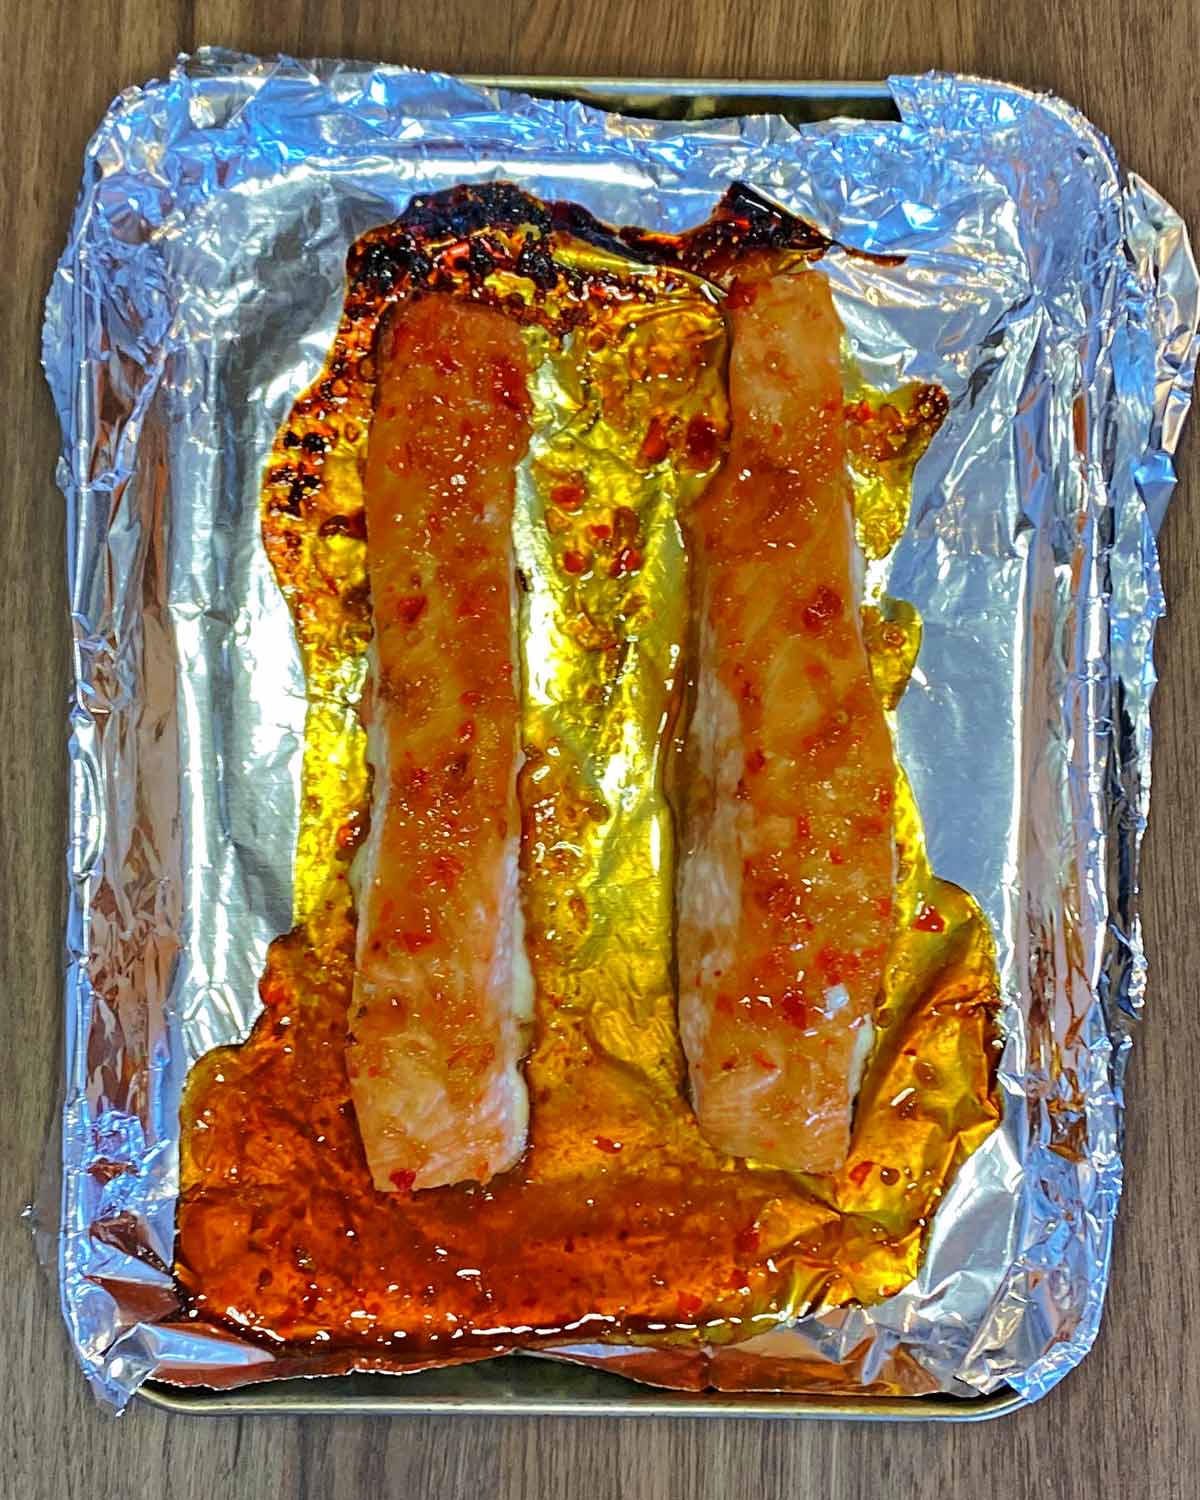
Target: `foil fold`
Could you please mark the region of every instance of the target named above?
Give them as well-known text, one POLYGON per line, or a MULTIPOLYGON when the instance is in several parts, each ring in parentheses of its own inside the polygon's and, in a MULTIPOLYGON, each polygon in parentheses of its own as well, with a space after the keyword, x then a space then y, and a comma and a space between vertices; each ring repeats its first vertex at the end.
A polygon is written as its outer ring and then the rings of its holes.
MULTIPOLYGON (((1033 1401, 1083 1358, 1099 1326, 1120 1186, 1124 1065, 1147 985, 1136 897, 1138 852, 1148 810, 1153 629, 1164 609, 1154 540, 1174 484, 1173 456, 1192 392, 1200 286, 1182 222, 1140 178, 1123 176, 1105 140, 1068 105, 1011 87, 942 75, 891 80, 900 121, 836 121, 800 129, 768 116, 683 123, 630 119, 396 68, 258 59, 206 49, 160 82, 120 95, 89 146, 81 199, 47 305, 43 358, 62 424, 75 687, 71 706, 67 1038, 58 1265, 66 1325, 96 1395, 119 1409, 147 1377, 223 1384, 302 1370, 256 1347, 171 1325, 180 1092, 191 1061, 250 1029, 266 945, 289 926, 306 697, 294 634, 259 540, 258 484, 280 417, 321 366, 341 306, 346 247, 363 230, 396 216, 414 193, 503 176, 544 197, 570 197, 608 221, 678 231, 702 220, 730 181, 742 178, 845 244, 902 262, 841 258, 828 269, 857 364, 874 385, 939 382, 953 410, 917 471, 910 524, 878 582, 924 615, 925 645, 898 714, 898 748, 923 814, 933 868, 977 897, 995 933, 1003 991, 1002 1125, 969 1160, 938 1209, 918 1278, 878 1307, 833 1309, 713 1355, 728 1384, 779 1388, 977 1394, 1009 1386, 1033 1401)), ((616 1365, 622 1353, 589 1345, 575 1356, 616 1365)))

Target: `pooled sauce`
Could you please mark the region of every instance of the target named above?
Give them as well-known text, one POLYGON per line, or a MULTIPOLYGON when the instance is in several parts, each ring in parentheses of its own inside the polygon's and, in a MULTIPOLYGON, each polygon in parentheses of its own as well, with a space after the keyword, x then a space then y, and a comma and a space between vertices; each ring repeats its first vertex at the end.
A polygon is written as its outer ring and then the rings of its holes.
MULTIPOLYGON (((329 362, 281 427, 264 479, 264 544, 293 616, 309 689, 295 883, 295 928, 272 945, 260 989, 264 1009, 245 1043, 212 1051, 194 1066, 185 1089, 176 1269, 188 1323, 231 1328, 299 1361, 294 1368, 400 1368, 570 1341, 646 1342, 694 1349, 743 1339, 816 1304, 879 1301, 917 1272, 926 1227, 955 1169, 996 1125, 994 1025, 997 985, 992 937, 974 900, 930 871, 915 801, 898 771, 894 806, 899 860, 894 933, 846 1164, 837 1176, 806 1177, 723 1155, 703 1141, 686 1096, 672 969, 674 838, 661 775, 683 688, 687 564, 677 518, 720 467, 728 435, 724 290, 744 253, 771 254, 777 272, 802 271, 830 248, 818 233, 738 186, 706 224, 678 238, 610 230, 571 205, 544 205, 504 183, 416 199, 401 220, 363 236, 350 251, 347 299, 329 362), (528 358, 533 438, 517 481, 515 547, 521 593, 523 879, 526 938, 536 986, 528 1148, 516 1166, 486 1182, 383 1194, 372 1187, 351 1102, 345 1058, 356 924, 347 871, 368 824, 370 781, 358 708, 371 629, 361 474, 374 403, 374 335, 388 307, 434 290, 502 309, 521 326, 528 358)), ((943 392, 913 385, 894 393, 850 390, 848 447, 860 542, 869 557, 883 556, 904 529, 914 466, 947 409, 943 392)), ((873 596, 862 611, 874 687, 890 714, 917 658, 921 621, 906 603, 873 596)))

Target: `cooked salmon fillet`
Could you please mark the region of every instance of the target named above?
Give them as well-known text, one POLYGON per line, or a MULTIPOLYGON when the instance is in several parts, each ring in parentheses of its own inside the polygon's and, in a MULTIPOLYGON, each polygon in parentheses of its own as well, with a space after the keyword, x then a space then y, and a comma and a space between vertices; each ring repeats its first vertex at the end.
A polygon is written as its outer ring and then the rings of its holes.
POLYGON ((750 269, 729 291, 731 441, 724 468, 686 517, 693 567, 694 696, 679 774, 680 860, 677 890, 681 1033, 699 1128, 720 1149, 793 1170, 834 1173, 847 1155, 851 1111, 889 941, 895 863, 892 806, 895 771, 890 733, 871 683, 859 614, 859 564, 844 453, 839 321, 825 277, 814 271, 774 277, 750 269))
POLYGON ((364 712, 373 777, 370 828, 353 865, 359 923, 347 1061, 355 1112, 374 1183, 381 1191, 410 1191, 472 1179, 482 1182, 513 1165, 525 1146, 529 1105, 520 1066, 531 1005, 531 980, 524 946, 518 863, 519 694, 512 522, 516 466, 527 448, 530 428, 526 357, 518 326, 504 314, 443 295, 431 295, 393 313, 378 335, 376 401, 364 478, 368 564, 374 628, 364 712))

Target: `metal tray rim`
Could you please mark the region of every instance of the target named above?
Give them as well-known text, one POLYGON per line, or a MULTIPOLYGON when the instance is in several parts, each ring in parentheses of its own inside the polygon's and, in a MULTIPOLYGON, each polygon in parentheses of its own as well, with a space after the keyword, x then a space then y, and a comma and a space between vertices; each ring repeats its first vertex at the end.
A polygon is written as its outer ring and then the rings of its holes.
MULTIPOLYGON (((146 1405, 189 1416, 426 1416, 430 1415, 658 1417, 665 1416, 884 1422, 974 1423, 995 1419, 1028 1404, 1024 1396, 1010 1386, 974 1399, 944 1395, 885 1398, 808 1395, 801 1393, 681 1392, 623 1383, 646 1394, 608 1398, 501 1395, 403 1395, 403 1375, 392 1376, 398 1385, 395 1395, 322 1394, 323 1377, 305 1378, 303 1394, 291 1380, 286 1391, 269 1381, 230 1391, 146 1381, 135 1394, 146 1405)), ((856 101, 887 102, 892 95, 885 81, 681 78, 560 75, 462 74, 463 81, 480 86, 526 92, 576 95, 586 103, 606 95, 619 95, 630 101, 666 96, 682 100, 701 97, 754 99, 768 105, 790 101, 853 106, 856 101)))
POLYGON ((635 78, 597 75, 544 75, 458 74, 464 82, 485 87, 520 91, 558 89, 589 93, 612 92, 632 97, 656 94, 736 96, 833 101, 860 99, 891 99, 891 91, 884 80, 808 80, 656 77, 652 76, 635 78))
MULTIPOLYGON (((454 1415, 653 1418, 662 1416, 770 1420, 847 1421, 861 1423, 978 1423, 995 1419, 1029 1404, 1019 1392, 1007 1386, 990 1395, 971 1398, 947 1396, 855 1398, 784 1393, 683 1393, 662 1389, 635 1401, 623 1397, 550 1400, 544 1398, 443 1396, 434 1397, 322 1395, 318 1388, 325 1377, 313 1376, 305 1381, 313 1387, 311 1394, 272 1392, 271 1382, 234 1391, 176 1387, 148 1380, 136 1393, 148 1405, 186 1416, 421 1416, 454 1415)), ((403 1374, 389 1377, 403 1382, 403 1374)))

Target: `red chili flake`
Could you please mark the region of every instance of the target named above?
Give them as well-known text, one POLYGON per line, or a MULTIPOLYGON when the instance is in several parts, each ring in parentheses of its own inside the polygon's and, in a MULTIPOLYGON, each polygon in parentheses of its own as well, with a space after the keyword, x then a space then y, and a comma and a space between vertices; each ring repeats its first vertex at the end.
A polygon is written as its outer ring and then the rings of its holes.
POLYGON ((612 1154, 616 1154, 622 1150, 622 1143, 614 1140, 605 1136, 598 1136, 594 1138, 594 1144, 600 1150, 612 1154))
POLYGON ((588 526, 588 532, 592 539, 598 542, 604 542, 611 538, 612 532, 611 526, 605 523, 597 523, 588 526))
POLYGON ((396 608, 396 616, 405 623, 410 625, 415 623, 426 609, 428 601, 425 595, 408 595, 402 597, 398 602, 396 608))
POLYGON ((732 1071, 737 1065, 738 1059, 736 1054, 732 1054, 722 1061, 721 1066, 721 1071, 732 1071))
POLYGON ((766 763, 766 757, 764 752, 760 749, 756 749, 747 755, 745 763, 747 771, 752 773, 756 773, 762 770, 766 763))
POLYGON ((828 856, 830 863, 836 866, 842 866, 845 862, 845 856, 843 852, 836 847, 830 847, 828 851, 828 856))
POLYGON ((482 692, 475 690, 467 690, 460 694, 459 701, 461 706, 474 708, 478 707, 483 700, 483 696, 482 692))
POLYGON ((757 285, 741 279, 736 279, 731 287, 726 299, 726 307, 732 310, 746 308, 752 305, 757 295, 757 285))
POLYGON ((697 467, 704 468, 710 466, 716 458, 718 446, 718 428, 707 416, 697 415, 689 422, 686 433, 686 445, 689 456, 697 467))
POLYGON ((356 816, 343 823, 339 828, 336 835, 336 842, 339 849, 346 850, 356 847, 361 840, 364 830, 364 826, 361 818, 356 816))
POLYGON ((640 460, 646 464, 655 464, 663 460, 670 450, 670 439, 665 425, 660 416, 654 415, 651 420, 640 453, 640 460))
POLYGON ((415 1171, 407 1169, 397 1169, 389 1174, 389 1179, 398 1192, 407 1193, 412 1191, 416 1175, 415 1171))
POLYGON ((916 930, 935 934, 944 931, 945 925, 944 919, 938 911, 926 904, 912 921, 912 927, 916 930))
POLYGON ((880 786, 875 790, 874 799, 878 806, 885 810, 890 809, 894 801, 894 789, 886 784, 880 786))
POLYGON ((758 1066, 765 1071, 778 1071, 778 1066, 766 1053, 761 1050, 756 1050, 752 1055, 753 1059, 758 1066))
POLYGON ((760 1240, 759 1232, 752 1227, 739 1231, 735 1237, 734 1244, 736 1252, 741 1255, 751 1255, 758 1251, 760 1240))
POLYGON ((429 946, 435 941, 432 933, 417 932, 405 930, 401 935, 403 943, 410 953, 414 953, 429 946))
POLYGON ((812 597, 802 610, 801 615, 804 626, 814 634, 822 634, 832 621, 842 615, 844 603, 840 595, 823 583, 815 591, 812 597))
POLYGON ((264 1005, 268 1007, 285 1004, 289 997, 289 989, 286 983, 278 978, 264 978, 259 983, 259 993, 264 1005))
POLYGON ((573 549, 567 549, 562 556, 562 566, 567 573, 576 575, 584 573, 589 568, 589 559, 579 552, 573 549))
POLYGON ((811 826, 810 821, 807 815, 801 814, 796 819, 796 833, 798 840, 807 841, 811 838, 811 826))
POLYGON ((626 546, 621 548, 609 569, 609 576, 614 578, 638 571, 642 565, 643 558, 641 553, 636 547, 626 546))
POLYGON ((877 910, 880 916, 886 919, 892 915, 893 907, 893 903, 891 898, 886 896, 877 898, 876 904, 877 910))
POLYGON ((574 511, 580 508, 585 498, 585 491, 582 485, 575 483, 566 483, 554 487, 550 493, 551 501, 561 509, 569 511, 574 511))
POLYGON ((874 1163, 868 1160, 857 1163, 848 1173, 850 1181, 857 1187, 862 1187, 874 1167, 874 1163))
POLYGON ((700 1311, 704 1304, 702 1298, 694 1294, 680 1292, 677 1299, 677 1313, 682 1318, 691 1318, 700 1311))
POLYGON ((453 355, 442 347, 433 356, 433 363, 436 370, 442 375, 449 376, 456 374, 462 369, 461 363, 453 355))
POLYGON ((786 1020, 802 1029, 808 1025, 808 1013, 807 1006, 800 994, 788 989, 781 997, 780 1004, 782 1012, 786 1020))
POLYGON ((474 720, 466 720, 459 727, 457 738, 460 743, 469 743, 474 739, 476 732, 476 725, 474 720))

